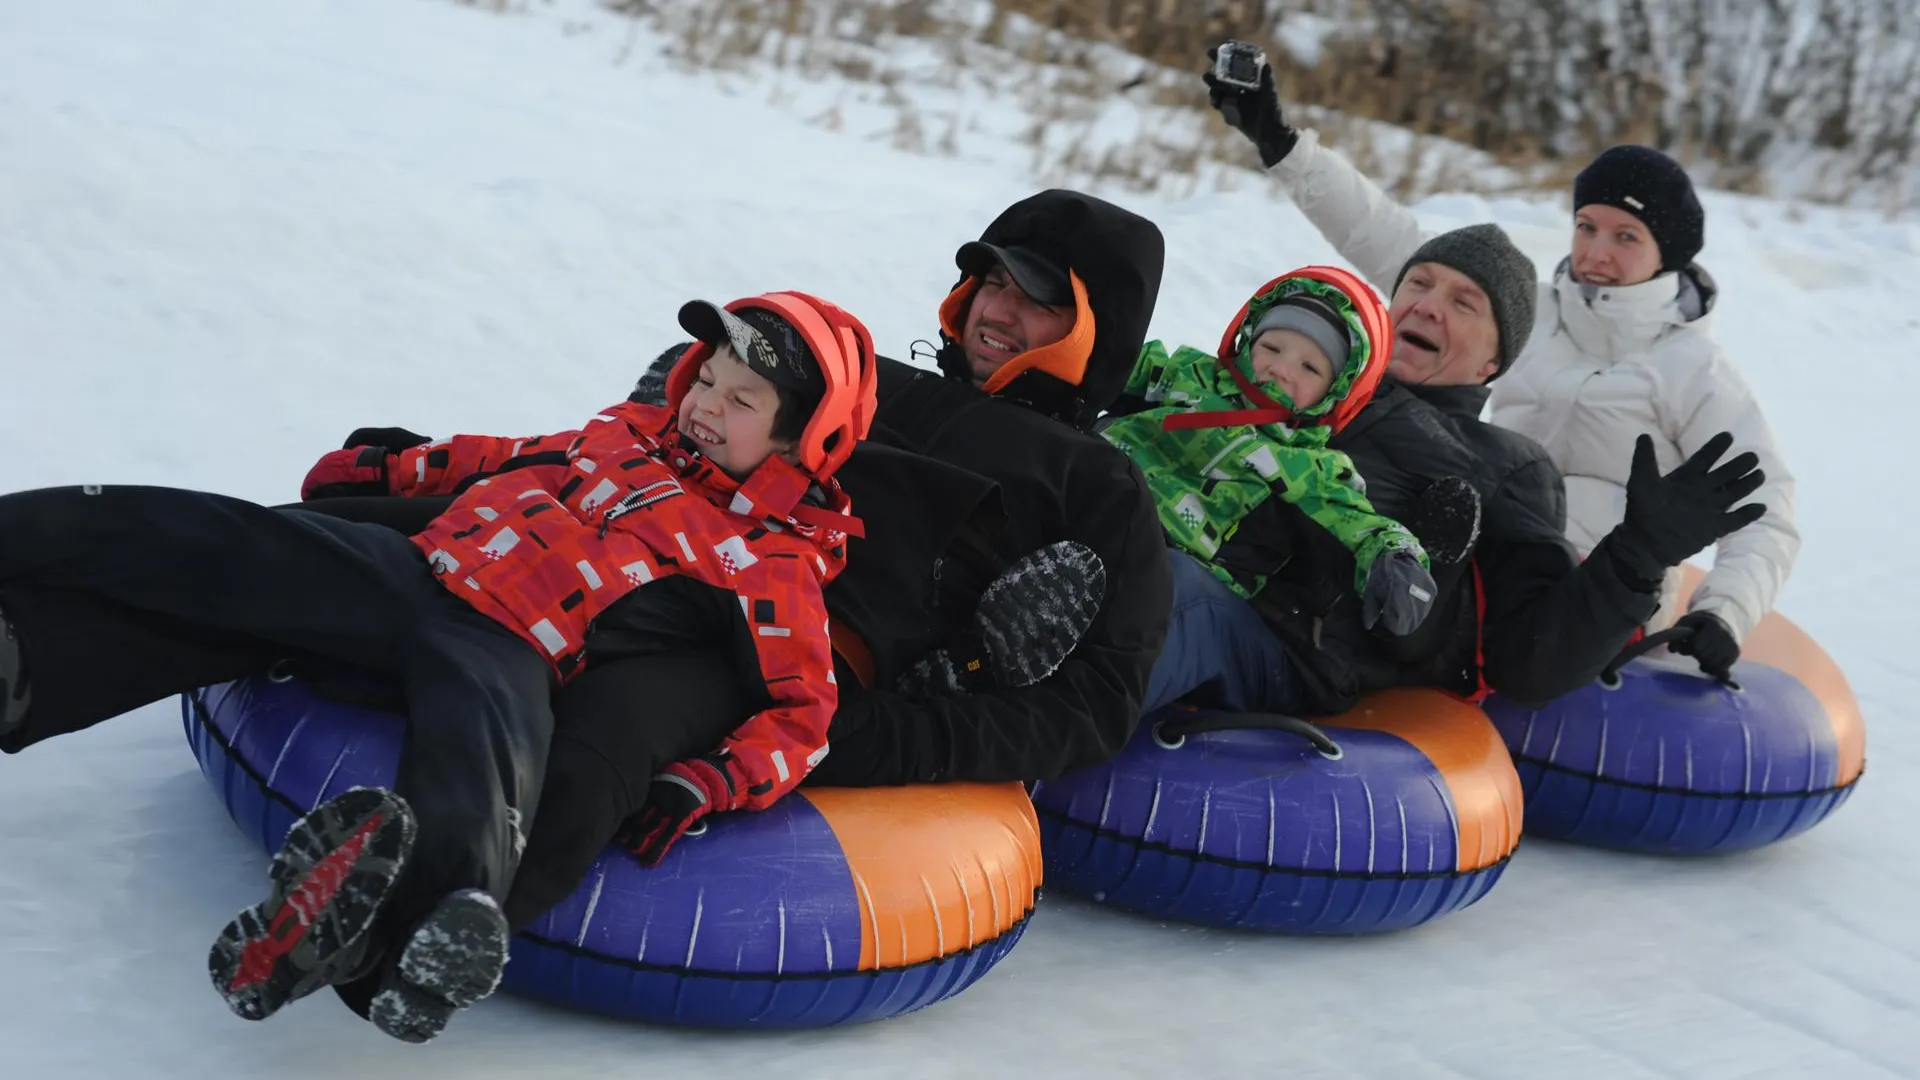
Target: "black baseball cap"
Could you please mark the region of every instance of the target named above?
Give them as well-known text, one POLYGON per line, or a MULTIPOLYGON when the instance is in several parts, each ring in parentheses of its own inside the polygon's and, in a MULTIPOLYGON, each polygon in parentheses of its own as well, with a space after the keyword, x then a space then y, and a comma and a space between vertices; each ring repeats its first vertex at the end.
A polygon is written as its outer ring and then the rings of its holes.
POLYGON ((1031 248, 1017 245, 997 245, 981 241, 971 241, 961 246, 956 255, 956 265, 964 274, 983 279, 997 265, 1005 268, 1016 285, 1030 298, 1040 304, 1057 307, 1074 305, 1074 298, 1068 270, 1055 260, 1031 248))

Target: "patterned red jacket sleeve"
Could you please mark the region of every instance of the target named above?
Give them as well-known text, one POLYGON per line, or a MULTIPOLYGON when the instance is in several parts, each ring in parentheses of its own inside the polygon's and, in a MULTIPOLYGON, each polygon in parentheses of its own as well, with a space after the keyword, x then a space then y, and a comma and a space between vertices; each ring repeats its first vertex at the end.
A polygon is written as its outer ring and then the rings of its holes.
MULTIPOLYGON (((821 574, 816 555, 783 552, 765 555, 737 574, 736 588, 773 706, 750 717, 725 740, 718 752, 701 760, 723 772, 731 793, 730 801, 714 810, 763 810, 799 784, 828 753, 828 728, 838 703, 821 574)), ((687 763, 676 763, 664 771, 692 778, 687 763)))
POLYGON ((470 480, 515 468, 567 464, 567 450, 583 433, 577 429, 548 435, 517 438, 462 434, 402 451, 389 461, 389 482, 393 494, 410 497, 455 494, 470 480))

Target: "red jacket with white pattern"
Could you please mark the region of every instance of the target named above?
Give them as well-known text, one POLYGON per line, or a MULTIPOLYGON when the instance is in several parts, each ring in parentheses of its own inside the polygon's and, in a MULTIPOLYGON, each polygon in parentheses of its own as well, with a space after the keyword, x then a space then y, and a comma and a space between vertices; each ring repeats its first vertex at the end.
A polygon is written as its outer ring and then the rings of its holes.
MULTIPOLYGON (((590 623, 614 601, 655 579, 680 573, 736 594, 750 626, 763 678, 775 705, 746 720, 707 761, 722 769, 733 799, 716 810, 765 808, 794 786, 828 753, 827 729, 838 702, 822 589, 845 566, 845 532, 796 520, 793 513, 814 483, 804 472, 774 456, 743 481, 735 481, 700 454, 680 446, 674 415, 665 408, 626 402, 607 409, 580 430, 527 439, 463 435, 403 451, 388 469, 393 492, 409 496, 449 494, 475 474, 492 474, 470 485, 414 540, 445 587, 532 643, 566 681, 580 670, 590 623)), ((826 514, 845 516, 850 503, 836 484, 826 483, 826 514)), ((801 515, 818 522, 822 510, 801 515)))

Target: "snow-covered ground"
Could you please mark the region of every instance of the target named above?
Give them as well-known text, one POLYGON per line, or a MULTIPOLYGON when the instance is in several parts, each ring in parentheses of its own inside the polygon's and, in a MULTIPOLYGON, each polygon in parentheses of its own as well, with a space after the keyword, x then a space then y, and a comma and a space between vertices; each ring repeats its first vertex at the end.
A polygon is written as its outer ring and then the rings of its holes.
MULTIPOLYGON (((890 1023, 801 1034, 721 1035, 625 1025, 496 997, 427 1049, 390 1042, 323 995, 261 1026, 235 1020, 205 985, 204 950, 231 910, 256 898, 264 866, 203 786, 168 702, 0 765, 0 1076, 599 1077, 618 1075, 895 1076, 1249 1074, 1424 1077, 1920 1075, 1920 862, 1915 663, 1911 405, 1920 362, 1920 223, 1709 194, 1707 264, 1725 289, 1717 327, 1768 406, 1797 477, 1805 550, 1782 607, 1826 645, 1852 677, 1870 724, 1868 774, 1858 795, 1829 824, 1775 849, 1715 862, 1638 858, 1532 842, 1479 905, 1413 933, 1351 942, 1282 940, 1169 926, 1048 896, 1023 944, 980 984, 950 1002, 890 1023)), ((680 301, 799 286, 858 311, 895 355, 932 330, 957 245, 1034 185, 1001 155, 919 158, 768 105, 801 93, 778 73, 718 81, 669 70, 644 36, 620 65, 625 26, 574 0, 500 18, 434 0, 14 0, 0 5, 0 490, 78 481, 163 482, 282 502, 315 456, 360 424, 521 433, 568 427, 626 392, 643 362, 676 338, 680 301)), ((1154 332, 1204 344, 1259 281, 1332 252, 1289 204, 1250 192, 1177 201, 1123 198, 1166 230, 1170 256, 1154 332)), ((1549 268, 1567 242, 1562 201, 1442 197, 1417 208, 1434 228, 1499 219, 1549 268)))

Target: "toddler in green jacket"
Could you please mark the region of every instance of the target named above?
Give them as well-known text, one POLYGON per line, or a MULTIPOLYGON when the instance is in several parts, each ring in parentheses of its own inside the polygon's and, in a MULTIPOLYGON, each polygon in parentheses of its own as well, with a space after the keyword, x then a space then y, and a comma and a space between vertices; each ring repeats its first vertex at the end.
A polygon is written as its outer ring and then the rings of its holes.
POLYGON ((1183 345, 1170 355, 1161 341, 1146 342, 1124 392, 1146 408, 1111 421, 1101 434, 1131 457, 1150 484, 1169 542, 1199 561, 1238 595, 1250 599, 1266 584, 1267 570, 1249 551, 1274 548, 1274 538, 1257 534, 1286 526, 1274 513, 1253 513, 1276 495, 1336 538, 1353 554, 1362 625, 1397 637, 1412 633, 1424 621, 1436 594, 1428 554, 1410 530, 1373 510, 1352 460, 1326 443, 1369 402, 1387 364, 1392 334, 1385 307, 1362 280, 1336 267, 1305 267, 1272 280, 1258 291, 1229 326, 1216 355, 1183 345))

